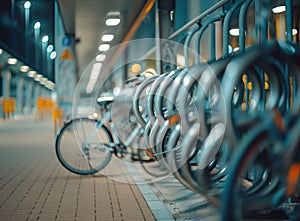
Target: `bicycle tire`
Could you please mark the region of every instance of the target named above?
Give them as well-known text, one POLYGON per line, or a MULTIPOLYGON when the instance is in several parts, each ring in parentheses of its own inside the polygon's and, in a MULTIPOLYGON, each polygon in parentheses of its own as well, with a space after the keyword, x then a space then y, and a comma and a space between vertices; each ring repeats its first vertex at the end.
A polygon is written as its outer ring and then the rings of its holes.
MULTIPOLYGON (((230 165, 224 188, 224 191, 222 197, 222 221, 238 221, 254 212, 257 213, 264 211, 270 211, 274 209, 272 203, 272 194, 263 195, 263 191, 268 190, 268 186, 266 184, 265 188, 251 193, 251 188, 257 189, 256 186, 255 180, 259 180, 264 183, 259 176, 255 179, 250 181, 245 178, 242 178, 247 170, 252 166, 253 162, 259 158, 265 149, 267 151, 274 141, 274 136, 270 135, 269 126, 265 125, 262 125, 250 131, 241 143, 237 152, 233 157, 232 162, 230 165)), ((276 176, 268 180, 271 184, 273 179, 276 183, 276 176)), ((273 188, 273 195, 276 187, 273 188)), ((267 169, 266 167, 261 169, 267 169)))
POLYGON ((98 121, 92 119, 86 118, 79 118, 72 120, 62 127, 58 132, 56 136, 55 145, 55 149, 57 157, 60 163, 68 170, 76 174, 82 175, 86 175, 93 174, 99 171, 105 167, 109 162, 111 158, 112 153, 109 147, 105 145, 105 142, 112 143, 113 139, 109 130, 104 125, 100 125, 98 121), (91 142, 87 142, 84 138, 89 131, 95 134, 93 138, 91 133, 89 139, 92 138, 91 142), (83 145, 84 143, 90 147, 83 150, 83 145), (97 127, 97 137, 94 131, 97 127))

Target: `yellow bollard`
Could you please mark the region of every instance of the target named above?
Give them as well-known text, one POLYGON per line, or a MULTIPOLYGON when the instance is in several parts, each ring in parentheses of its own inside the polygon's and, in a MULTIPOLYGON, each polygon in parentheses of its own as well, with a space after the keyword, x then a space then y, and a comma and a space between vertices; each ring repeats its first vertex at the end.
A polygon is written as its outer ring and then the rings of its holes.
POLYGON ((56 135, 57 130, 62 127, 63 123, 62 110, 59 108, 53 108, 52 113, 52 118, 54 125, 54 132, 56 135))

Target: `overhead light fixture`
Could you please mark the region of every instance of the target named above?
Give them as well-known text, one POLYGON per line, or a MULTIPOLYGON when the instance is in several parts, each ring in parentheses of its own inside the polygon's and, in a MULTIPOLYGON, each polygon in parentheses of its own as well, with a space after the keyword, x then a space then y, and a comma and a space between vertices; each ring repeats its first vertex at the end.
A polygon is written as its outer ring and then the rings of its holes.
POLYGON ((12 65, 16 64, 18 60, 15 58, 8 58, 7 63, 12 65))
POLYGON ((53 90, 55 86, 55 85, 52 81, 48 80, 46 80, 45 84, 45 88, 46 87, 51 90, 53 90))
POLYGON ((41 23, 40 22, 36 22, 34 25, 34 28, 35 30, 40 29, 41 25, 41 23))
POLYGON ((35 81, 40 81, 41 80, 43 76, 40 74, 36 74, 34 78, 35 81))
POLYGON ((156 75, 156 70, 152 68, 149 68, 145 70, 144 73, 145 78, 148 78, 156 75))
POLYGON ((90 77, 90 81, 95 82, 96 82, 99 75, 99 71, 97 70, 92 70, 91 73, 90 77))
POLYGON ((134 64, 131 66, 131 70, 133 73, 137 73, 141 71, 141 65, 139 64, 134 64))
POLYGON ((107 17, 106 22, 105 22, 107 26, 118 26, 116 25, 120 24, 120 12, 109 12, 107 15, 107 17))
POLYGON ((104 34, 102 37, 102 41, 105 42, 109 42, 113 40, 114 39, 114 35, 112 34, 104 34))
POLYGON ((229 30, 230 35, 233 36, 239 36, 239 29, 237 28, 233 28, 229 30))
POLYGON ((295 29, 292 29, 292 35, 297 35, 298 32, 297 29, 293 28, 295 29))
POLYGON ((179 54, 177 54, 176 59, 177 65, 182 67, 185 66, 185 57, 183 55, 179 54))
POLYGON ((49 36, 48 35, 44 35, 42 38, 42 42, 45 43, 49 41, 49 36))
POLYGON ((239 51, 239 47, 235 47, 233 50, 233 52, 235 52, 239 51))
POLYGON ((27 75, 29 76, 27 77, 35 77, 36 73, 36 71, 29 71, 27 75))
POLYGON ((29 70, 29 66, 25 65, 21 65, 23 66, 20 66, 20 71, 23 72, 28 72, 29 70))
POLYGON ((55 84, 53 82, 49 81, 47 81, 45 85, 48 89, 53 90, 54 90, 55 84))
POLYGON ((282 5, 281 6, 277 6, 273 8, 272 7, 272 12, 276 14, 281 13, 286 11, 286 6, 282 5))
POLYGON ((106 57, 106 55, 104 54, 100 54, 96 56, 96 60, 97 62, 101 62, 105 61, 106 57))
POLYGON ((93 66, 93 70, 95 70, 100 71, 102 67, 102 63, 95 63, 93 66))
POLYGON ((44 77, 45 78, 41 78, 40 81, 41 86, 42 85, 46 85, 44 84, 46 83, 48 79, 44 77))
POLYGON ((51 60, 55 59, 57 55, 56 51, 52 51, 50 54, 50 58, 51 60))
POLYGON ((54 47, 51 43, 49 46, 48 44, 47 51, 48 53, 52 52, 54 48, 54 47))
POLYGON ((110 18, 106 20, 106 25, 109 26, 116 26, 120 23, 120 19, 116 18, 110 18))
POLYGON ((99 49, 99 51, 103 52, 109 50, 110 46, 110 44, 101 44, 98 49, 99 49))
POLYGON ((26 1, 24 4, 24 8, 27 9, 29 9, 31 6, 31 2, 30 1, 26 1))

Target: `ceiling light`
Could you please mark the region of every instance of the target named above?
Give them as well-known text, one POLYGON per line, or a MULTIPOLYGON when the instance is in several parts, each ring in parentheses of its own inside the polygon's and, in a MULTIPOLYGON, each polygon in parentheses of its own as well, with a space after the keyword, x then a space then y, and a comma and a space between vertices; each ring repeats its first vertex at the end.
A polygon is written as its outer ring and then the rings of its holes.
POLYGON ((230 35, 233 36, 239 36, 239 29, 237 28, 233 28, 229 30, 230 35))
POLYGON ((44 84, 46 83, 48 79, 46 78, 41 78, 40 80, 40 84, 42 85, 46 85, 44 84))
MULTIPOLYGON (((292 31, 292 35, 297 35, 298 32, 297 29, 293 28, 292 31)), ((287 34, 286 30, 285 33, 286 34, 287 34)))
POLYGON ((276 6, 278 7, 274 7, 272 10, 272 12, 276 14, 279 13, 286 11, 286 6, 276 6))
POLYGON ((25 65, 21 65, 23 66, 20 66, 20 70, 21 72, 25 72, 29 71, 29 66, 25 65))
POLYGON ((110 12, 107 14, 106 25, 109 26, 115 26, 119 24, 120 22, 120 12, 110 12))
POLYGON ((17 63, 17 59, 15 58, 8 58, 7 63, 13 65, 17 63))
POLYGON ((44 43, 48 42, 49 38, 49 36, 48 35, 44 35, 42 39, 43 44, 44 43))
POLYGON ((36 73, 36 71, 29 71, 27 75, 29 76, 27 77, 35 77, 36 73))
POLYGON ((99 71, 97 70, 92 70, 91 73, 90 77, 90 81, 91 81, 95 82, 97 79, 99 75, 99 71))
POLYGON ((144 73, 145 78, 148 78, 153 76, 156 75, 156 70, 152 68, 149 68, 145 70, 144 73))
POLYGON ((95 63, 93 66, 93 70, 98 70, 99 71, 102 67, 102 63, 95 63))
POLYGON ((45 82, 45 85, 48 89, 53 90, 55 86, 56 85, 52 82, 48 80, 45 82))
POLYGON ((118 18, 110 18, 106 20, 106 25, 109 26, 116 26, 120 23, 120 19, 118 18))
POLYGON ((109 42, 113 40, 114 39, 114 35, 112 34, 104 34, 102 37, 102 41, 107 42, 109 42))
POLYGON ((180 66, 185 66, 185 57, 183 55, 179 54, 177 54, 176 59, 177 65, 180 66))
POLYGON ((40 29, 41 25, 41 23, 40 22, 36 22, 34 25, 34 29, 37 29, 35 30, 40 29))
POLYGON ((292 35, 297 35, 298 32, 297 29, 292 29, 292 35))
POLYGON ((101 52, 109 50, 110 46, 109 44, 101 44, 98 49, 100 50, 98 51, 103 51, 101 52))
POLYGON ((233 52, 235 52, 239 51, 239 47, 235 47, 233 50, 233 52))
POLYGON ((30 1, 26 1, 24 4, 24 8, 27 9, 29 9, 31 6, 31 2, 30 1))
POLYGON ((52 52, 54 48, 54 46, 50 44, 49 46, 48 44, 47 51, 48 53, 52 52))
POLYGON ((0 55, 4 52, 2 51, 4 50, 0 49, 0 55))
POLYGON ((52 51, 50 54, 50 58, 51 60, 55 59, 57 55, 56 51, 52 51))
POLYGON ((140 72, 141 69, 141 65, 139 64, 134 64, 131 66, 131 70, 133 73, 137 73, 140 72))
POLYGON ((89 94, 94 90, 95 82, 89 81, 89 82, 86 88, 86 93, 89 94))
POLYGON ((40 74, 36 74, 34 78, 35 81, 40 81, 42 79, 42 75, 40 74))
POLYGON ((106 55, 104 54, 100 54, 96 56, 96 61, 98 62, 102 62, 106 59, 106 55))

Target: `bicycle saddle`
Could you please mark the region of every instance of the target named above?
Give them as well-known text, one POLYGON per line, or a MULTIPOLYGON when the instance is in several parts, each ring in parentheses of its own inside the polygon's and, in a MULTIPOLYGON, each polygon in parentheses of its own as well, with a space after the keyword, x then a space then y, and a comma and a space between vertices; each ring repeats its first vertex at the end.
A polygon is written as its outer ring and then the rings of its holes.
POLYGON ((105 92, 101 94, 97 99, 97 104, 101 106, 107 105, 114 101, 114 97, 115 98, 113 94, 109 92, 105 92))

